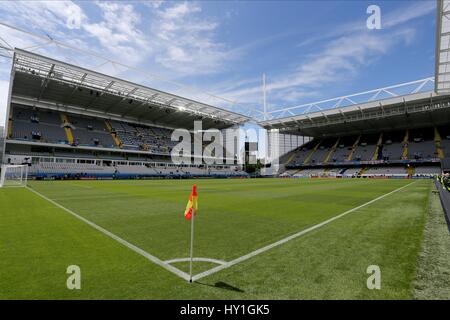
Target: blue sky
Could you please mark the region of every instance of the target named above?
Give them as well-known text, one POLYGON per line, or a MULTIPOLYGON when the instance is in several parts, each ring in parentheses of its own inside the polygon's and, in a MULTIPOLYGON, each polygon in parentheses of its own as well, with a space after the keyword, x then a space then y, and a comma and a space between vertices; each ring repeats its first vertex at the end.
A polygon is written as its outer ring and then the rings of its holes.
MULTIPOLYGON (((261 76, 264 72, 267 77, 267 100, 270 109, 286 107, 432 76, 434 72, 435 26, 435 1, 248 1, 208 1, 100 2, 76 1, 22 2, 0 1, 0 21, 73 45, 83 50, 90 50, 143 71, 147 74, 123 68, 88 55, 54 46, 38 46, 45 42, 1 26, 0 37, 10 45, 22 48, 32 48, 35 52, 80 65, 102 72, 242 112, 254 109, 262 110, 261 76), (366 29, 367 7, 373 3, 381 8, 382 30, 366 29), (156 79, 150 74, 179 83, 183 86, 156 79), (229 102, 208 96, 205 92, 226 98, 229 102)), ((0 57, 0 123, 4 120, 5 96, 7 90, 11 61, 0 57)))

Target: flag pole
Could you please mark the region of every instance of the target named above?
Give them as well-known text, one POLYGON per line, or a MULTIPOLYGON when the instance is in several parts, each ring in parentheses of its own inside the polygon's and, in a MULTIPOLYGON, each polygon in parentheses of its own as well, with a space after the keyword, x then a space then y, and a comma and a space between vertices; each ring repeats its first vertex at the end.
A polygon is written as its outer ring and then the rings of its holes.
POLYGON ((190 252, 190 278, 189 282, 192 283, 192 276, 193 258, 193 252, 194 234, 194 224, 195 214, 195 210, 196 209, 192 208, 191 228, 191 233, 190 252))

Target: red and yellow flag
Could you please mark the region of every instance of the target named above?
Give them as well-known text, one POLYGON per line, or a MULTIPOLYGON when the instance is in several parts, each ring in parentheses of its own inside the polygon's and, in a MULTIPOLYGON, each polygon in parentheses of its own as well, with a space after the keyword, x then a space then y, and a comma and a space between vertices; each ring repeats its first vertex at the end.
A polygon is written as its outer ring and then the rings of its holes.
POLYGON ((187 220, 189 220, 193 217, 192 216, 193 210, 196 215, 198 211, 198 200, 197 189, 196 185, 193 185, 192 187, 192 191, 189 197, 189 198, 184 215, 187 220))

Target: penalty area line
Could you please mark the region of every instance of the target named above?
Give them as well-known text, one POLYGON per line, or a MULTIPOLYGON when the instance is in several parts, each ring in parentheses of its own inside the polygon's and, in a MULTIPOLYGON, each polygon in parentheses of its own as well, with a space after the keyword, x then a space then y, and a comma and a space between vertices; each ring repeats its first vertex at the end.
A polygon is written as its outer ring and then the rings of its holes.
POLYGON ((169 264, 152 255, 140 248, 132 244, 109 231, 85 218, 79 215, 73 211, 63 206, 44 195, 33 189, 27 186, 26 187, 27 189, 57 207, 63 210, 87 224, 97 230, 109 237, 115 240, 126 247, 137 253, 154 263, 173 273, 178 276, 187 281, 189 281, 190 278, 188 274, 169 264))
POLYGON ((349 214, 371 204, 388 196, 402 190, 407 187, 417 182, 415 181, 408 184, 378 197, 365 203, 342 213, 310 227, 273 243, 251 252, 247 254, 223 264, 198 274, 192 277, 192 281, 196 281, 200 279, 220 271, 247 260, 255 256, 286 243, 291 240, 295 239, 321 227, 328 224, 349 214))

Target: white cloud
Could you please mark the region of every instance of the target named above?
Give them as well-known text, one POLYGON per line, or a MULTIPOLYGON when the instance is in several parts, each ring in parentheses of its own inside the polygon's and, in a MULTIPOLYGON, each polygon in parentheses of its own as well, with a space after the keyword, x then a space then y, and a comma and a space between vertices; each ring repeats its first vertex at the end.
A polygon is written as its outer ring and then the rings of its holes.
MULTIPOLYGON (((97 52, 113 60, 135 67, 146 65, 145 69, 169 78, 175 78, 215 73, 222 71, 226 63, 242 52, 230 50, 222 43, 216 41, 216 33, 220 25, 218 20, 204 18, 200 2, 170 2, 164 1, 130 2, 113 2, 99 1, 92 3, 75 3, 71 1, 0 1, 0 19, 6 23, 73 45, 77 48, 97 52), (80 21, 80 29, 74 30, 74 20, 80 21), (100 10, 87 10, 95 6, 100 10)), ((91 59, 86 55, 73 51, 54 46, 34 47, 47 42, 0 26, 0 35, 14 47, 32 49, 38 53, 78 64, 91 69, 103 63, 97 59, 91 59)), ((120 71, 109 63, 96 70, 120 77, 120 71)))
POLYGON ((142 61, 151 50, 150 42, 146 38, 142 30, 138 29, 141 22, 141 17, 132 4, 125 4, 117 2, 96 2, 97 6, 101 9, 102 19, 100 22, 92 23, 85 23, 82 27, 90 36, 95 38, 101 45, 102 49, 107 52, 109 56, 113 55, 114 58, 126 59, 127 63, 135 65, 142 61))
MULTIPOLYGON (((436 9, 436 5, 435 1, 419 1, 417 2, 411 2, 411 4, 407 6, 402 6, 399 8, 392 11, 385 11, 383 6, 381 6, 381 11, 382 29, 391 29, 434 12, 436 9)), ((322 33, 316 36, 310 37, 298 44, 299 47, 304 46, 311 45, 316 42, 335 38, 353 33, 355 33, 367 31, 366 21, 363 19, 343 24, 339 26, 336 26, 329 32, 322 33)))
POLYGON ((6 12, 11 14, 2 15, 2 19, 11 23, 20 24, 36 29, 41 29, 54 34, 62 34, 60 31, 61 28, 76 29, 83 23, 86 18, 86 16, 81 8, 76 4, 71 1, 2 1, 1 3, 0 12, 6 12))
POLYGON ((157 39, 158 47, 158 51, 155 57, 156 62, 169 69, 185 74, 200 74, 213 73, 221 70, 225 62, 236 56, 226 49, 226 46, 222 43, 215 41, 215 32, 219 26, 218 22, 211 19, 200 18, 200 14, 202 10, 200 4, 193 2, 176 3, 157 11, 157 18, 152 24, 152 30, 157 39))
MULTIPOLYGON (((349 80, 358 75, 360 71, 391 51, 393 47, 403 44, 408 45, 414 40, 415 28, 406 26, 407 22, 431 13, 435 8, 434 2, 424 1, 410 5, 384 15, 383 30, 376 32, 368 31, 364 23, 358 22, 351 23, 336 27, 332 32, 304 41, 300 46, 315 44, 311 47, 315 52, 306 57, 305 62, 299 64, 290 71, 274 75, 270 78, 267 87, 268 95, 271 100, 283 103, 299 103, 301 99, 315 97, 318 93, 318 89, 345 79, 349 80), (320 46, 318 41, 325 41, 325 45, 320 46)), ((262 91, 260 82, 253 85, 245 85, 237 89, 219 91, 221 95, 241 103, 256 103, 261 104, 262 98, 262 91)))
POLYGON ((386 15, 383 23, 382 19, 382 28, 388 28, 402 24, 431 13, 435 12, 436 8, 436 1, 420 1, 415 3, 414 3, 408 7, 397 10, 386 15))
POLYGON ((143 4, 151 8, 156 9, 157 9, 162 6, 162 4, 166 1, 162 0, 153 0, 149 1, 143 1, 143 4))
POLYGON ((201 10, 200 6, 196 3, 182 2, 184 3, 177 3, 171 7, 169 7, 164 10, 160 11, 159 15, 164 19, 167 20, 174 20, 181 19, 188 15, 196 12, 200 12, 201 10))
MULTIPOLYGON (((218 19, 204 18, 200 2, 176 2, 156 1, 139 3, 127 2, 112 2, 98 1, 85 6, 97 6, 100 11, 100 16, 95 16, 93 10, 85 11, 75 3, 70 1, 25 1, 21 2, 5 1, 0 7, 0 18, 13 25, 18 25, 26 29, 35 29, 41 34, 46 34, 63 42, 77 42, 76 47, 99 52, 115 60, 134 66, 144 63, 150 68, 159 72, 179 76, 215 73, 222 70, 225 63, 238 56, 241 52, 230 50, 223 43, 216 41, 216 33, 220 25, 218 19), (80 21, 79 29, 74 31, 74 20, 80 21), (73 19, 74 15, 79 19, 73 19)), ((31 43, 22 43, 13 39, 12 43, 18 47, 30 46, 40 42, 33 38, 31 43)), ((44 48, 41 53, 55 53, 44 48)), ((72 53, 73 57, 80 58, 76 53, 72 53)))
MULTIPOLYGON (((348 80, 357 75, 359 71, 389 52, 394 46, 403 43, 409 43, 414 35, 414 29, 405 28, 394 32, 382 35, 366 32, 343 36, 333 40, 315 53, 306 58, 306 62, 300 64, 290 72, 269 77, 266 89, 271 100, 289 103, 298 102, 300 98, 313 97, 317 94, 318 88, 325 87, 331 83, 335 83, 344 79, 348 80)), ((262 101, 262 87, 260 82, 252 86, 245 86, 239 89, 227 91, 221 91, 222 95, 240 103, 257 103, 262 101)))
POLYGON ((54 39, 70 43, 78 48, 89 48, 89 46, 82 37, 83 34, 79 28, 88 18, 80 7, 76 4, 70 1, 2 1, 0 7, 0 17, 1 21, 11 25, 37 34, 45 38, 44 39, 35 37, 0 25, 0 35, 10 46, 32 51, 59 59, 74 62, 79 59, 79 54, 53 45, 49 45, 50 39, 54 39))

